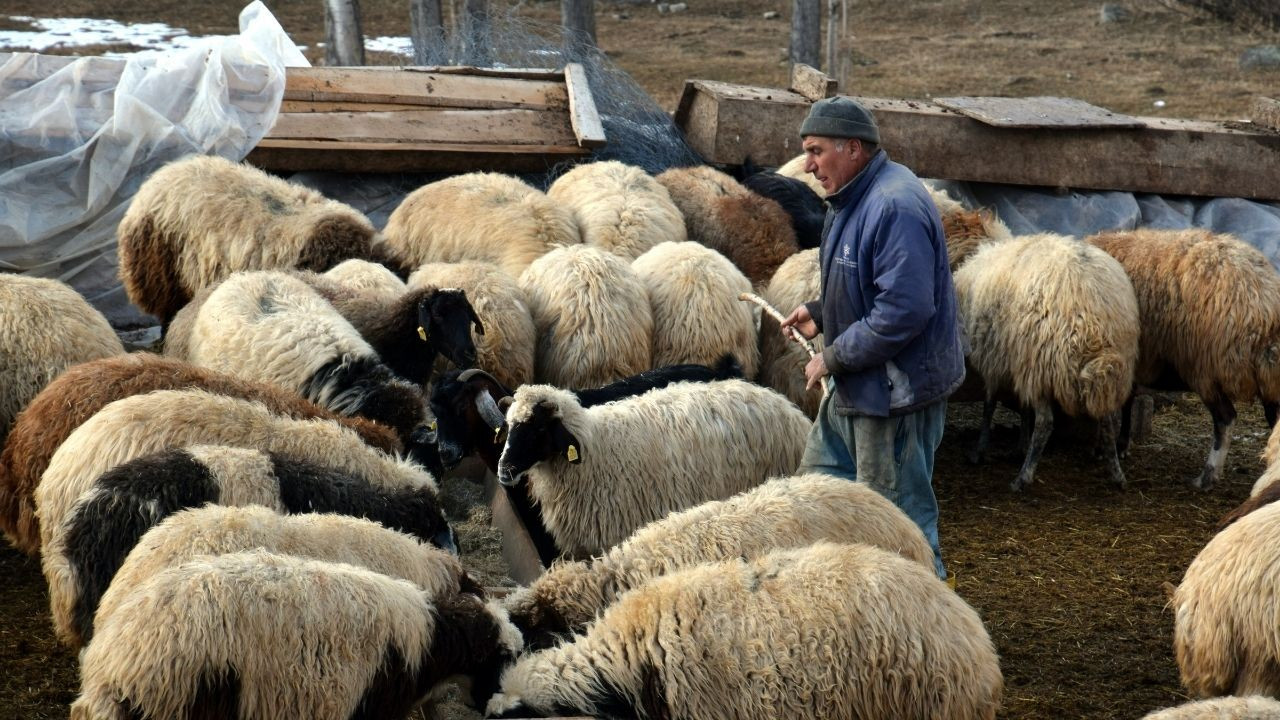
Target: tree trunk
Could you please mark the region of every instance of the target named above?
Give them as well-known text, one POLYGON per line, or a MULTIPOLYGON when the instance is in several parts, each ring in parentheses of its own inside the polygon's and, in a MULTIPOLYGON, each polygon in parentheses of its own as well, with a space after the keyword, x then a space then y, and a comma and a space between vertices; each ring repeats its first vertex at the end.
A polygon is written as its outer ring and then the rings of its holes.
POLYGON ((594 10, 594 0, 562 0, 562 24, 567 32, 569 42, 576 44, 581 42, 597 45, 596 25, 594 10))
POLYGON ((325 0, 325 24, 326 40, 325 63, 331 66, 358 66, 364 64, 364 48, 358 0, 325 0))
POLYGON ((793 9, 790 52, 790 63, 804 63, 816 68, 820 68, 821 56, 821 14, 822 0, 793 0, 793 9))
POLYGON ((411 38, 414 49, 414 62, 418 65, 431 65, 432 50, 438 52, 443 47, 445 40, 442 11, 440 0, 410 0, 411 38))
POLYGON ((490 53, 491 44, 488 0, 463 0, 461 16, 459 24, 462 52, 462 61, 476 66, 486 67, 492 64, 490 53))

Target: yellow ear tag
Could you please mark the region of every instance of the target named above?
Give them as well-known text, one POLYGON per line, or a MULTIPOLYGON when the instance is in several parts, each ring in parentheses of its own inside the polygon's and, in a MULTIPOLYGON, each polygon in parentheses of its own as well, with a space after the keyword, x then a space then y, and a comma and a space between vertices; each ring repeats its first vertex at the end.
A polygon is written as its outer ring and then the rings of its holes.
POLYGON ((494 428, 494 436, 493 440, 496 445, 499 441, 500 435, 502 428, 503 427, 499 426, 494 428))
POLYGON ((575 445, 570 444, 567 449, 567 457, 568 461, 573 462, 577 461, 579 457, 578 452, 575 445))
POLYGON ((433 421, 428 424, 428 429, 432 431, 436 431, 437 429, 437 421, 433 421))
POLYGON ((417 331, 422 341, 427 341, 427 334, 425 330, 422 326, 417 327, 417 331))

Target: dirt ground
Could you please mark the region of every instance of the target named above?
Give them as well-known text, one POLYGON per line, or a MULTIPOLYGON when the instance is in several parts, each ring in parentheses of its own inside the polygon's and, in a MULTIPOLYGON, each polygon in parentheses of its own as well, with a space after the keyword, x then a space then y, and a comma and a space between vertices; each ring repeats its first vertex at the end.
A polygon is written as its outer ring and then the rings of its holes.
MULTIPOLYGON (((1036 485, 1017 495, 1006 488, 1019 466, 1016 417, 1001 413, 989 464, 973 467, 963 457, 977 437, 978 406, 953 403, 936 471, 944 550, 962 596, 981 613, 999 651, 1006 684, 1002 718, 1131 718, 1184 700, 1171 651, 1172 620, 1161 585, 1178 581, 1188 563, 1211 536, 1216 519, 1244 498, 1258 473, 1265 426, 1257 407, 1241 408, 1225 480, 1207 493, 1191 489, 1184 482, 1197 473, 1208 451, 1210 420, 1194 398, 1180 396, 1157 414, 1153 433, 1124 463, 1131 485, 1124 492, 1109 486, 1093 454, 1089 428, 1062 428, 1041 462, 1036 485)), ((1280 71, 1241 71, 1236 58, 1250 45, 1280 42, 1276 35, 1245 31, 1153 2, 1122 2, 1131 12, 1126 23, 1099 24, 1099 1, 1063 0, 1048 5, 1022 0, 896 2, 867 0, 852 3, 849 93, 876 96, 923 98, 933 95, 1065 95, 1133 114, 1209 119, 1243 119, 1253 95, 1274 95, 1280 71)), ((602 47, 666 109, 673 109, 685 78, 706 78, 774 86, 785 85, 789 1, 688 0, 688 12, 661 16, 649 2, 598 2, 599 39, 602 47), (762 18, 771 9, 783 12, 779 19, 762 18)), ((47 619, 47 593, 38 562, 4 547, 0 553, 0 719, 63 718, 77 687, 75 654, 58 648, 47 619)), ((200 34, 234 32, 240 0, 195 3, 166 0, 5 0, 0 28, 21 29, 26 25, 8 16, 106 17, 124 22, 162 22, 200 34)), ((497 541, 474 487, 449 485, 466 561, 488 583, 503 581, 497 541)), ((315 62, 324 26, 320 0, 279 0, 266 3, 315 62)), ((362 0, 366 35, 406 35, 409 16, 405 0, 362 0)), ((518 10, 545 21, 558 17, 558 2, 529 2, 518 10)), ((385 64, 405 61, 380 53, 369 61, 385 64)), ((82 55, 124 48, 79 48, 82 55)), ((451 708, 448 718, 469 716, 451 708)))

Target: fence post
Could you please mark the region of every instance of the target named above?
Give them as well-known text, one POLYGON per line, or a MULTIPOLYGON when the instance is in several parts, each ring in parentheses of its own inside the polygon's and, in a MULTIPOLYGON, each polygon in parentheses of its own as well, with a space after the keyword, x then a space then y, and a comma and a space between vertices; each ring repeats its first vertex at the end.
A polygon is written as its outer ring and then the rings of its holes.
POLYGON ((562 0, 561 7, 562 24, 567 31, 572 43, 587 42, 591 45, 597 45, 596 24, 594 10, 594 0, 562 0))
POLYGON ((791 64, 803 63, 819 69, 821 58, 821 10, 822 0, 793 0, 793 10, 789 60, 791 64))
POLYGON ((462 16, 458 25, 462 41, 462 61, 478 66, 487 66, 491 65, 490 54, 491 43, 488 0, 462 0, 462 16))
POLYGON ((442 49, 445 40, 442 11, 440 0, 410 0, 411 39, 414 50, 414 62, 418 65, 430 64, 431 48, 442 49))
POLYGON ((325 0, 325 30, 326 40, 325 61, 327 65, 348 66, 364 65, 364 45, 358 0, 325 0))

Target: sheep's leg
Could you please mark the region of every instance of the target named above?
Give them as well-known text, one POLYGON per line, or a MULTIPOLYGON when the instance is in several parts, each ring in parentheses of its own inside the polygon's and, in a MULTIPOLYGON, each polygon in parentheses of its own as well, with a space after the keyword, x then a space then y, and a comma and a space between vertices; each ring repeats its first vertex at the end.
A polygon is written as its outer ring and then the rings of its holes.
POLYGON ((1126 489, 1127 481, 1119 461, 1119 453, 1117 447, 1117 429, 1121 421, 1115 412, 1099 420, 1099 427, 1101 431, 1102 440, 1101 447, 1108 453, 1104 456, 1109 467, 1109 472, 1112 482, 1122 489, 1126 489))
POLYGON ((1200 476, 1192 481, 1193 486, 1206 491, 1220 478, 1231 440, 1231 427, 1236 417, 1236 412, 1231 400, 1219 394, 1215 399, 1204 401, 1213 418, 1214 428, 1214 436, 1208 459, 1200 476))
POLYGON ((1033 430, 1035 426, 1035 407, 1024 406, 1020 410, 1020 428, 1019 449, 1024 455, 1028 452, 1033 430))
POLYGON ((972 464, 978 464, 982 462, 989 446, 993 417, 996 406, 996 400, 989 396, 984 401, 982 419, 978 441, 976 447, 969 452, 969 459, 972 464))
POLYGON ((1268 427, 1274 428, 1277 423, 1278 415, 1280 415, 1280 402, 1263 400, 1262 403, 1264 414, 1268 427))
POLYGON ((1120 413, 1119 424, 1120 424, 1115 446, 1118 457, 1127 457, 1131 441, 1132 425, 1132 418, 1135 400, 1135 396, 1131 394, 1123 405, 1120 413))
MULTIPOLYGON (((1033 482, 1035 469, 1053 428, 1053 415, 1052 406, 1046 402, 1040 402, 1035 405, 1034 410, 1029 419, 1024 420, 1024 429, 1028 424, 1032 427, 1030 440, 1024 463, 1018 476, 1011 485, 1011 490, 1018 491, 1033 482)), ((1024 419, 1027 414, 1024 410, 1024 419)))

